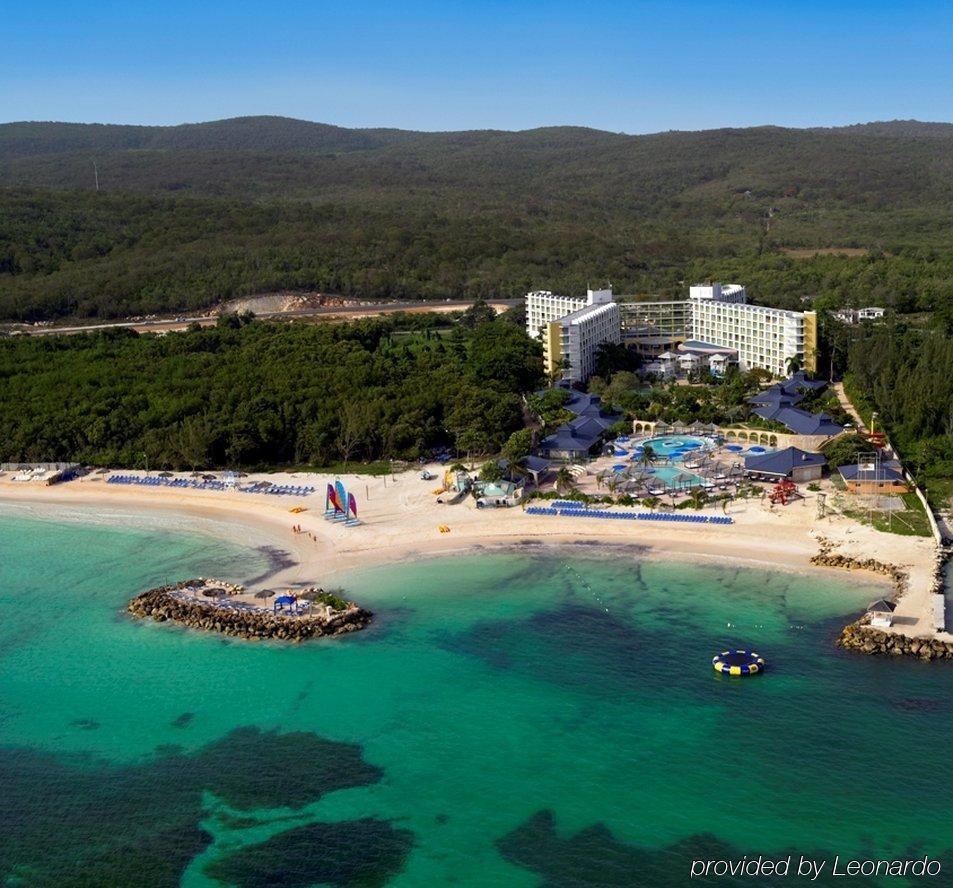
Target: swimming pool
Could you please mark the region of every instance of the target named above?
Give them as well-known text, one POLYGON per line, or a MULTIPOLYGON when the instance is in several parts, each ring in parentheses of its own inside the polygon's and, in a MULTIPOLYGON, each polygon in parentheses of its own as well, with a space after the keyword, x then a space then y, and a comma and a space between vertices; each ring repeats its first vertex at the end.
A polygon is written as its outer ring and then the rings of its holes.
POLYGON ((654 479, 666 486, 676 485, 681 488, 688 488, 704 484, 704 479, 694 474, 673 466, 662 466, 647 469, 648 474, 652 475, 652 480, 646 479, 650 487, 654 479))
POLYGON ((656 458, 661 460, 670 459, 677 462, 694 452, 700 450, 710 450, 713 446, 711 442, 699 437, 679 435, 663 435, 639 443, 635 451, 642 451, 646 446, 650 446, 656 458))

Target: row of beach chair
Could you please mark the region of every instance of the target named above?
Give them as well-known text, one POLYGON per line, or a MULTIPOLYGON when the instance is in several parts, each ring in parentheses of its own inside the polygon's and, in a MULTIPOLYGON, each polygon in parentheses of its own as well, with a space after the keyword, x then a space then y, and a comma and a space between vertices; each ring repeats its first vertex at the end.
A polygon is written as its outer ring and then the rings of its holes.
POLYGON ((618 520, 640 520, 663 521, 700 524, 715 524, 728 525, 733 524, 733 519, 729 516, 644 512, 629 512, 602 510, 588 510, 575 503, 570 507, 527 507, 526 513, 534 515, 546 515, 576 517, 588 517, 618 520))
POLYGON ((266 487, 254 485, 244 487, 217 480, 203 480, 180 478, 169 478, 158 476, 124 475, 112 475, 107 478, 107 483, 147 486, 161 486, 173 488, 186 488, 200 490, 215 490, 219 491, 231 488, 242 492, 292 496, 307 496, 314 493, 316 488, 312 486, 284 485, 273 485, 266 487))

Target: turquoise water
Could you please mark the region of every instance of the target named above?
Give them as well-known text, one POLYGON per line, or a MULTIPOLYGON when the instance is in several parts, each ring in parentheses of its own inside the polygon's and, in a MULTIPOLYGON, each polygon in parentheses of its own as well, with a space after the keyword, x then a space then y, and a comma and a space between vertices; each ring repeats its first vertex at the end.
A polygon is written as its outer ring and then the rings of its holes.
POLYGON ((687 446, 691 446, 689 452, 696 455, 706 449, 711 449, 711 441, 699 437, 667 435, 655 437, 639 443, 639 447, 650 446, 655 456, 661 459, 671 458, 675 461, 680 461, 686 457, 681 451, 687 446))
POLYGON ((678 479, 678 485, 681 487, 687 487, 702 484, 704 479, 686 470, 671 466, 659 466, 661 467, 648 468, 646 471, 660 481, 667 485, 678 479))
POLYGON ((280 554, 235 549, 206 534, 47 522, 0 511, 0 871, 12 885, 83 885, 686 885, 692 858, 761 854, 938 856, 953 871, 953 825, 947 817, 952 668, 847 655, 830 645, 839 625, 879 592, 880 587, 750 569, 651 562, 632 549, 596 550, 581 545, 551 553, 488 554, 371 569, 346 577, 347 590, 378 614, 373 629, 353 637, 292 647, 231 641, 166 625, 133 623, 120 612, 128 596, 155 583, 199 573, 243 579, 262 575, 280 554), (769 674, 745 681, 718 677, 709 666, 714 651, 748 644, 769 658, 769 674))

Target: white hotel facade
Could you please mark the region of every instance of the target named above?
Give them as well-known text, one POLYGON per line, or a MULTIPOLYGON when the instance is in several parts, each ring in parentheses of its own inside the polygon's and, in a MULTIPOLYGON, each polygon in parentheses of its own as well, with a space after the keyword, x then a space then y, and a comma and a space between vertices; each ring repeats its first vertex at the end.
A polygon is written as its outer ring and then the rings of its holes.
POLYGON ((719 360, 736 363, 742 371, 761 368, 779 377, 787 376, 789 359, 796 358, 807 372, 816 372, 817 334, 817 313, 782 310, 749 304, 744 286, 717 283, 691 286, 688 300, 658 303, 614 302, 611 289, 588 291, 586 297, 565 297, 541 290, 526 294, 526 331, 533 338, 542 338, 547 372, 553 374, 562 369, 562 378, 571 382, 583 382, 594 372, 596 351, 603 342, 619 343, 624 340, 637 346, 641 340, 649 341, 663 333, 674 340, 686 340, 677 350, 703 354, 712 350, 706 346, 734 350, 736 358, 721 356, 719 360), (683 337, 676 328, 684 326, 683 337))
POLYGON ((614 302, 611 289, 595 290, 589 289, 585 298, 560 296, 547 291, 535 291, 526 295, 526 331, 531 338, 538 338, 542 334, 546 373, 552 375, 560 372, 561 378, 571 383, 584 382, 594 373, 597 352, 600 345, 607 342, 617 344, 621 342, 621 317, 618 305, 614 302))
POLYGON ((748 304, 745 289, 738 285, 716 285, 698 285, 690 288, 692 340, 735 350, 738 356, 738 366, 742 371, 759 368, 781 377, 788 375, 788 361, 794 357, 807 372, 816 372, 817 330, 817 317, 815 312, 790 311, 748 304))

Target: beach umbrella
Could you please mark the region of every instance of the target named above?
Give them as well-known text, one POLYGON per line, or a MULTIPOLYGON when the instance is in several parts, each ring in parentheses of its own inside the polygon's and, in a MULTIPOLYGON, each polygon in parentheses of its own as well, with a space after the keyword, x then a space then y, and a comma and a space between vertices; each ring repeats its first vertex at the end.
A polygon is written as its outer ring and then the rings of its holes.
POLYGON ((275 591, 270 589, 263 589, 255 593, 254 597, 257 599, 267 599, 275 595, 275 591))
POLYGON ((208 481, 215 480, 216 476, 213 474, 204 474, 200 476, 205 480, 208 481))
POLYGON ((168 471, 164 471, 159 473, 159 477, 169 478, 174 476, 174 473, 168 471))

